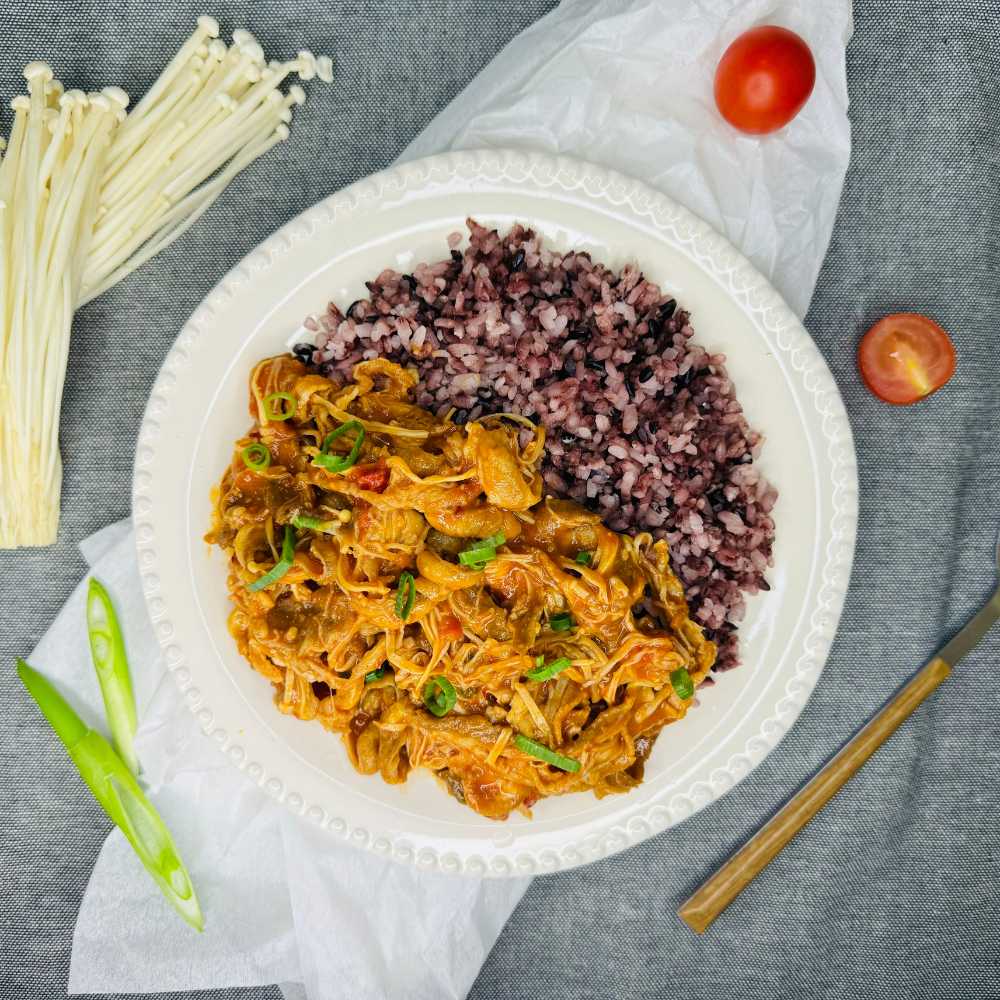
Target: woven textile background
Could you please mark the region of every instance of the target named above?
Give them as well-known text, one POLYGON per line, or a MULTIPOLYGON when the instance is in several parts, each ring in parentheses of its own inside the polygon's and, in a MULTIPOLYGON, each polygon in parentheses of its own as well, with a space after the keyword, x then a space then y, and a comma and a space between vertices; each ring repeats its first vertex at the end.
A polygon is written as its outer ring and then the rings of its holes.
MULTIPOLYGON (((860 464, 861 516, 855 574, 838 637, 825 673, 799 722, 777 750, 740 786, 693 819, 622 856, 534 883, 480 975, 471 997, 522 1000, 673 998, 997 997, 1000 988, 1000 628, 986 642, 703 938, 696 938, 673 915, 678 903, 809 775, 987 597, 994 579, 992 552, 1000 511, 1000 0, 861 0, 848 60, 855 151, 833 240, 807 322, 838 380, 853 422, 860 464), (927 311, 953 333, 959 372, 946 390, 913 408, 890 408, 872 398, 857 379, 853 358, 858 333, 886 311, 927 311)), ((548 1, 330 2, 277 0, 212 6, 227 30, 243 24, 256 32, 270 54, 291 54, 304 45, 338 57, 334 87, 310 86, 312 99, 299 113, 292 137, 236 183, 198 226, 149 266, 79 313, 63 410, 64 514, 59 544, 51 550, 0 553, 0 1000, 64 996, 75 914, 108 823, 16 682, 10 661, 32 648, 84 571, 76 541, 128 512, 133 444, 146 395, 175 332, 216 280, 265 235, 323 196, 389 162, 507 40, 554 5, 548 1)), ((62 78, 87 89, 115 82, 138 95, 191 28, 201 4, 0 2, 0 95, 21 90, 20 67, 32 58, 47 58, 62 78)), ((276 989, 210 994, 272 999, 276 989)))

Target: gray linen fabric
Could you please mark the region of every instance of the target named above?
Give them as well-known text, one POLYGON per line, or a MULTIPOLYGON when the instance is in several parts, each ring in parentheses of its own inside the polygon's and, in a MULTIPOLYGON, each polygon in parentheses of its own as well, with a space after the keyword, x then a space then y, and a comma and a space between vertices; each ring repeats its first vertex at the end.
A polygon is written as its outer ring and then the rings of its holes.
MULTIPOLYGON (((799 722, 777 750, 740 786, 692 820, 617 858, 535 882, 488 960, 470 996, 485 998, 1000 997, 1000 738, 999 629, 703 938, 694 937, 673 915, 677 904, 784 800, 987 595, 993 584, 992 545, 1000 519, 1000 284, 1000 1, 862 0, 848 57, 855 149, 834 238, 807 323, 834 371, 852 417, 860 460, 861 518, 855 574, 840 631, 823 678, 799 722), (960 355, 957 375, 946 390, 914 408, 888 408, 860 385, 853 360, 857 336, 872 320, 898 308, 928 312, 952 332, 960 355)), ((34 645, 84 570, 75 542, 128 512, 132 448, 146 393, 177 329, 218 277, 269 232, 328 192, 391 162, 416 133, 510 37, 552 6, 550 0, 345 3, 275 1, 213 6, 226 27, 251 26, 275 54, 305 45, 338 55, 338 81, 302 108, 293 138, 237 182, 200 225, 150 266, 81 312, 76 323, 64 409, 64 515, 59 544, 54 549, 0 554, 0 1000, 64 996, 74 916, 107 824, 6 666, 34 645)), ((19 68, 31 58, 47 58, 76 86, 116 82, 138 94, 201 11, 200 4, 13 3, 0 0, 0 95, 20 90, 19 68)), ((275 988, 210 994, 275 998, 275 988)))

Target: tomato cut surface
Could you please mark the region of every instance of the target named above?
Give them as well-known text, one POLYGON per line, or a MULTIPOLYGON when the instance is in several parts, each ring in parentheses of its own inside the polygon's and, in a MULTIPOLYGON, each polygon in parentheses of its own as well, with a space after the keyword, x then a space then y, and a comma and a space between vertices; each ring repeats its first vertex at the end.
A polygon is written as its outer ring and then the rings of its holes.
POLYGON ((782 27, 767 25, 751 29, 734 40, 720 59, 715 76, 714 91, 717 107, 725 119, 738 130, 753 134, 768 133, 781 128, 795 117, 809 98, 815 83, 815 63, 809 47, 800 36, 782 27))
POLYGON ((947 333, 933 320, 917 313, 895 313, 887 316, 871 327, 861 339, 858 349, 858 365, 865 384, 877 397, 896 406, 914 403, 940 388, 952 377, 956 366, 955 349, 947 333))

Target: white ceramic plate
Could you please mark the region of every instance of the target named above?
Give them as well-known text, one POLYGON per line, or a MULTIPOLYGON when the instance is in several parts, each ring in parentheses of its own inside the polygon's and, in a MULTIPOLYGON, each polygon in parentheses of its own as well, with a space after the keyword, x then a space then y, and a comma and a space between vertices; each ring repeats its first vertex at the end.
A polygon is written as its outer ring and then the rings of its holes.
POLYGON ((734 786, 774 747, 801 711, 822 669, 839 617, 852 561, 857 509, 856 468, 850 429, 836 386, 812 340, 766 280, 723 238, 674 202, 631 179, 579 161, 495 151, 452 154, 403 165, 366 179, 320 203, 268 239, 223 279, 185 325, 163 366, 146 410, 136 456, 134 506, 139 561, 150 612, 170 670, 205 732, 225 755, 271 795, 342 840, 427 869, 501 876, 561 870, 614 853, 690 816, 734 786), (447 254, 446 239, 470 215, 489 225, 531 224, 555 248, 584 248, 614 268, 632 260, 691 312, 697 340, 711 351, 724 351, 750 423, 767 435, 760 468, 780 491, 772 591, 751 600, 741 636, 745 665, 699 693, 700 705, 659 736, 640 788, 599 801, 584 793, 541 801, 531 821, 516 816, 501 824, 479 817, 447 795, 427 773, 415 771, 404 785, 390 786, 352 770, 340 739, 320 727, 283 716, 272 706, 272 687, 239 656, 226 628, 228 606, 223 555, 202 542, 210 516, 209 492, 231 457, 232 442, 247 430, 247 377, 255 361, 283 350, 305 317, 335 298, 342 306, 365 294, 363 282, 388 265, 403 270, 447 254))

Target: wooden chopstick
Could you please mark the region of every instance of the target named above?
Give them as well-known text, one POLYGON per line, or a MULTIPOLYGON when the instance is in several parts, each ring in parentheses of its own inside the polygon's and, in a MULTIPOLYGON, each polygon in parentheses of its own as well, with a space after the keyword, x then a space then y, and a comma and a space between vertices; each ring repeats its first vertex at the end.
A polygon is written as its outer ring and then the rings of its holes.
POLYGON ((702 933, 729 904, 819 811, 876 750, 899 726, 950 674, 951 666, 938 656, 925 666, 794 796, 735 854, 694 892, 676 912, 696 933, 702 933))

